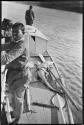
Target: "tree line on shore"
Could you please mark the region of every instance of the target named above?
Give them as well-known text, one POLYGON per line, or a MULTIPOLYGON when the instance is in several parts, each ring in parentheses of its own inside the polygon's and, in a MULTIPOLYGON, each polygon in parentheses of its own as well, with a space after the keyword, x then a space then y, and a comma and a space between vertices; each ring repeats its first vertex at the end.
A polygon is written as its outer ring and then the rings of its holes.
POLYGON ((16 1, 21 3, 24 4, 28 5, 26 4, 30 5, 30 4, 34 6, 39 6, 47 8, 51 8, 55 9, 64 10, 76 12, 81 13, 83 12, 83 1, 82 0, 78 1, 73 1, 75 0, 69 1, 70 0, 66 1, 22 1, 24 2, 20 1, 16 1))

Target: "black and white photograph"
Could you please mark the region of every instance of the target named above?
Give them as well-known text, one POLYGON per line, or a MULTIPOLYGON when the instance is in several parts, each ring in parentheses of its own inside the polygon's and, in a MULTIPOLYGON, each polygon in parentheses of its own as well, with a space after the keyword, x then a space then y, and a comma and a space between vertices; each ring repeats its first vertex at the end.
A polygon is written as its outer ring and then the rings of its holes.
POLYGON ((83 34, 82 30, 83 24, 83 0, 58 0, 50 1, 46 0, 44 1, 1 1, 1 119, 0 121, 1 125, 18 124, 83 124, 83 102, 82 67, 82 38, 83 34))

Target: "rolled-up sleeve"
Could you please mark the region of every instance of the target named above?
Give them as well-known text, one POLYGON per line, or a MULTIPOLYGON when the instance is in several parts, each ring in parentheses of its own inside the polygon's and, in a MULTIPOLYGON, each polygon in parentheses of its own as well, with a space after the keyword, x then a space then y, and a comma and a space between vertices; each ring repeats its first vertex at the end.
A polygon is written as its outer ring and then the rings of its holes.
POLYGON ((7 61, 7 53, 4 51, 2 51, 1 54, 1 65, 5 65, 7 61))

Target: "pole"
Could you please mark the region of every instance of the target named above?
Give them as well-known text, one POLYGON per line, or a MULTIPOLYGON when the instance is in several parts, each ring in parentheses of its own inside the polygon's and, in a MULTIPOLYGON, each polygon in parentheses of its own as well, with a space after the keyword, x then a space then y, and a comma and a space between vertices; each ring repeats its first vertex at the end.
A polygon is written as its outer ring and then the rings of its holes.
POLYGON ((63 90, 64 92, 67 96, 69 100, 70 100, 77 110, 79 110, 77 106, 70 95, 69 94, 63 85, 60 81, 56 79, 55 75, 49 70, 51 74, 52 74, 59 84, 63 90))
POLYGON ((52 58, 51 57, 50 55, 51 60, 53 61, 53 64, 55 68, 56 69, 59 76, 60 81, 56 79, 55 75, 49 70, 50 72, 58 82, 61 87, 62 88, 64 92, 72 103, 75 107, 78 111, 79 110, 77 106, 70 95, 67 91, 63 85, 64 85, 64 81, 62 77, 60 75, 59 71, 52 58))

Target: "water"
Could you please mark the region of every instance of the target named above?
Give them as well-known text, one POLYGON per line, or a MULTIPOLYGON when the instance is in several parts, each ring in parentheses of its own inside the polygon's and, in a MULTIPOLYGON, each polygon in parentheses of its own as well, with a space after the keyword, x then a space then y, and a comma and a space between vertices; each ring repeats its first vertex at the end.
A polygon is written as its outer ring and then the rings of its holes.
MULTIPOLYGON (((75 123, 82 123, 82 98, 79 97, 82 97, 82 14, 72 12, 56 10, 54 9, 49 9, 38 7, 34 7, 35 15, 36 19, 35 17, 34 26, 35 26, 47 36, 49 40, 48 47, 49 52, 50 52, 54 59, 54 60, 56 63, 60 72, 63 76, 68 89, 71 94, 73 98, 76 102, 77 103, 80 110, 78 112, 70 103, 74 116, 75 123)), ((16 4, 12 2, 3 2, 2 11, 2 17, 6 17, 12 19, 13 21, 14 22, 19 21, 25 23, 24 17, 26 9, 28 9, 29 6, 28 5, 16 4)))

